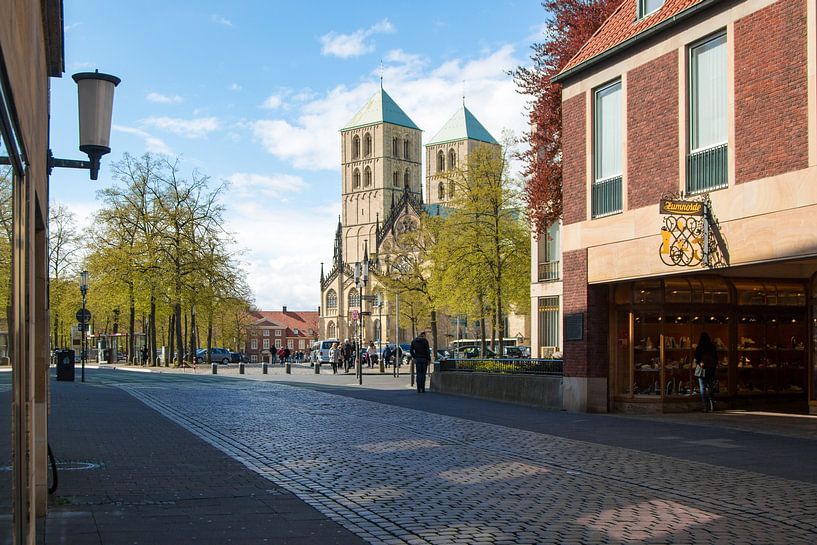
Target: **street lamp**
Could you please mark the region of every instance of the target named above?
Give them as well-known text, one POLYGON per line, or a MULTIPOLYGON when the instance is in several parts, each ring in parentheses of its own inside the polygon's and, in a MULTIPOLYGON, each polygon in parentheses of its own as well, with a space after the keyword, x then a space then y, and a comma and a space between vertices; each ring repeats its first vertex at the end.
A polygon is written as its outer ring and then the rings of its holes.
POLYGON ((354 270, 354 280, 356 288, 358 289, 360 310, 359 315, 360 320, 359 337, 359 341, 355 356, 355 360, 357 364, 357 375, 359 385, 362 385, 362 371, 361 350, 363 342, 363 326, 364 315, 363 311, 364 293, 366 285, 368 281, 369 269, 369 263, 367 247, 364 244, 364 257, 363 262, 356 262, 354 270))
POLYGON ((82 335, 81 340, 81 367, 82 365, 81 381, 85 383, 85 367, 86 351, 85 347, 86 343, 86 331, 85 324, 88 319, 86 309, 86 297, 88 289, 88 278, 89 274, 87 270, 83 270, 80 274, 80 289, 82 297, 81 324, 82 335))
POLYGON ((380 374, 385 373, 385 362, 383 357, 382 344, 382 332, 383 328, 382 317, 382 311, 384 304, 382 292, 377 292, 375 303, 378 309, 378 329, 377 327, 378 342, 379 360, 380 374))

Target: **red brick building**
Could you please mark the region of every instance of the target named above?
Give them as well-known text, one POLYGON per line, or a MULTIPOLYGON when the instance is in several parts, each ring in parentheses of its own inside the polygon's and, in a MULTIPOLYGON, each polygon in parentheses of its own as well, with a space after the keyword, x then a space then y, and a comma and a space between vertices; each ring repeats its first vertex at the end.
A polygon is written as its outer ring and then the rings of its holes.
POLYGON ((708 332, 719 351, 715 382, 723 406, 817 411, 817 230, 813 227, 817 204, 817 2, 810 0, 626 0, 556 78, 563 86, 563 130, 564 208, 562 236, 565 381, 564 400, 567 409, 587 411, 677 411, 701 407, 691 360, 701 332, 708 332))
POLYGON ((251 314, 257 319, 247 327, 246 341, 243 350, 251 362, 260 362, 267 358, 271 348, 288 347, 293 355, 297 352, 304 352, 307 356, 312 342, 318 339, 318 311, 289 311, 285 305, 282 311, 258 311, 251 314))

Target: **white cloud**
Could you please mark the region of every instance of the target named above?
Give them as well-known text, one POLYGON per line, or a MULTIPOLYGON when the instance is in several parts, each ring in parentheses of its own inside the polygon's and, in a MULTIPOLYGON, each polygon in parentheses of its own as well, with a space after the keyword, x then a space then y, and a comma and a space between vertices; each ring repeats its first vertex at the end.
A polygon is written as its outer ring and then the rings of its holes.
POLYGON ((250 173, 246 173, 236 172, 227 178, 231 185, 231 189, 241 194, 252 196, 276 197, 285 201, 287 193, 299 192, 305 189, 307 185, 301 177, 287 174, 276 174, 269 176, 250 173))
MULTIPOLYGON (((464 86, 467 106, 496 139, 501 140, 503 129, 511 129, 518 137, 526 130, 525 97, 517 93, 514 82, 507 72, 520 64, 511 45, 506 45, 472 60, 454 59, 437 66, 430 66, 426 58, 399 50, 390 51, 384 60, 388 63, 383 69, 385 89, 407 114, 424 132, 425 141, 429 140, 461 105, 464 86)), ((311 97, 302 104, 293 118, 264 119, 250 123, 254 134, 268 152, 298 168, 313 170, 336 170, 340 164, 340 141, 338 132, 377 89, 378 84, 371 80, 352 87, 340 85, 321 95, 311 97)), ((379 68, 373 68, 372 76, 379 75, 379 68)))
POLYGON ((383 20, 373 25, 367 29, 359 29, 350 34, 339 34, 333 31, 326 34, 320 37, 320 41, 322 45, 321 54, 328 56, 335 56, 341 58, 348 58, 360 56, 374 50, 374 44, 366 40, 375 34, 391 33, 395 31, 394 25, 387 19, 383 20))
POLYGON ((242 90, 242 86, 234 82, 229 86, 229 90, 236 92, 242 90))
POLYGON ((180 95, 169 96, 154 92, 149 92, 146 96, 146 98, 149 102, 165 104, 173 104, 180 103, 184 100, 180 95))
POLYGON ((146 125, 160 129, 165 130, 190 138, 200 138, 218 129, 220 125, 216 117, 209 117, 190 119, 185 119, 166 117, 148 117, 141 122, 146 125))
POLYGON ((257 305, 263 309, 279 309, 284 305, 293 310, 316 310, 320 300, 319 285, 319 263, 331 249, 332 238, 337 224, 337 218, 340 208, 339 202, 306 204, 295 207, 282 207, 279 202, 242 199, 228 205, 227 227, 239 241, 255 241, 244 256, 249 283, 255 295, 257 305), (261 232, 273 236, 260 236, 261 232))
POLYGON ((119 125, 113 125, 112 129, 116 131, 128 134, 132 134, 141 138, 145 141, 146 151, 156 153, 172 155, 173 153, 170 147, 162 140, 154 136, 143 130, 138 128, 119 125))
POLYGON ((211 17, 211 21, 217 24, 229 27, 234 27, 232 21, 220 15, 213 14, 211 17))
POLYGON ((270 109, 276 109, 281 106, 283 101, 280 95, 271 95, 266 99, 262 105, 263 108, 270 109))

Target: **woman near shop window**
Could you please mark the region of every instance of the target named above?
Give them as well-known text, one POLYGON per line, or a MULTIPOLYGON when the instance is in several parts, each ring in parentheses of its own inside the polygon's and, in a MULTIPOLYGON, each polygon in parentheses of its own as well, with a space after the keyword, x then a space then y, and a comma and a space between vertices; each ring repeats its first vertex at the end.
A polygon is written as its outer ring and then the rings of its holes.
POLYGON ((699 386, 704 412, 714 411, 714 401, 712 397, 712 388, 718 359, 716 347, 707 332, 702 332, 695 353, 695 363, 696 361, 695 375, 698 380, 699 386))

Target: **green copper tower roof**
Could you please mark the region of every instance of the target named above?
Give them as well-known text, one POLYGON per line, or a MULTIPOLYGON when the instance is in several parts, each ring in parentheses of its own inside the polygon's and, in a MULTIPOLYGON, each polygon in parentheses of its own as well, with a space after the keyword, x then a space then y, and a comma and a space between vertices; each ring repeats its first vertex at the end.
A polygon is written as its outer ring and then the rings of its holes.
POLYGON ((381 123, 388 123, 413 129, 420 130, 417 126, 386 92, 381 87, 345 126, 340 130, 346 130, 366 125, 381 123))
POLYGON ((499 144, 493 137, 468 109, 463 105, 431 139, 425 146, 467 139, 475 140, 492 144, 499 144))

